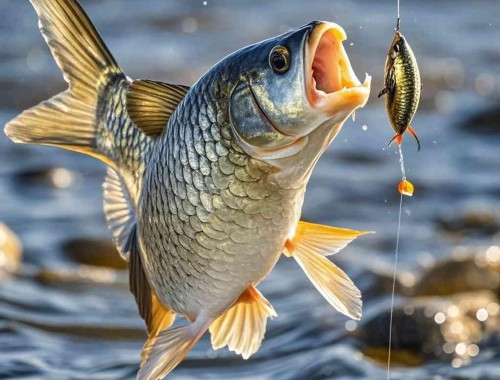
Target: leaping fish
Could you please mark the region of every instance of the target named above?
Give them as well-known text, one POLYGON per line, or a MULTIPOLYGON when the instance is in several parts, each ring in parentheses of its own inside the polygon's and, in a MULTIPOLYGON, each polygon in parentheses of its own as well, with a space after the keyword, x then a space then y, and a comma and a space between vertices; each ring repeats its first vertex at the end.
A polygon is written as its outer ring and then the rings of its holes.
POLYGON ((55 146, 93 156, 109 166, 104 185, 104 213, 121 256, 129 263, 130 287, 150 336, 143 349, 138 379, 157 379, 166 376, 187 354, 206 331, 210 330, 213 348, 226 347, 247 358, 257 351, 263 339, 268 318, 276 317, 276 312, 256 287, 271 271, 282 254, 293 256, 322 295, 340 312, 354 319, 361 318, 361 294, 347 275, 327 258, 366 232, 326 226, 300 221, 306 185, 316 162, 339 132, 345 120, 357 109, 366 105, 370 90, 370 76, 362 84, 354 73, 342 43, 347 38, 344 29, 333 23, 315 21, 296 30, 241 49, 218 62, 190 88, 182 85, 131 79, 124 74, 76 0, 31 0, 39 18, 40 28, 70 89, 24 112, 6 125, 5 132, 14 142, 55 146), (171 327, 177 314, 189 322, 181 327, 171 327))

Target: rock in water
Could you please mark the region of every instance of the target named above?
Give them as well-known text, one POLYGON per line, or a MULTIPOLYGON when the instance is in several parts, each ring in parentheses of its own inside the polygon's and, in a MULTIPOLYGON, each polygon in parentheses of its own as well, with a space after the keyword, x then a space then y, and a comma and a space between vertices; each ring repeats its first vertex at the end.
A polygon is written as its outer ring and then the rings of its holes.
POLYGON ((17 235, 4 224, 0 222, 0 270, 4 270, 8 272, 13 272, 20 268, 22 257, 22 245, 17 235))
POLYGON ((89 238, 77 238, 65 242, 62 248, 68 257, 73 261, 84 265, 102 267, 124 270, 128 268, 127 264, 120 256, 114 244, 110 241, 101 240, 89 238))

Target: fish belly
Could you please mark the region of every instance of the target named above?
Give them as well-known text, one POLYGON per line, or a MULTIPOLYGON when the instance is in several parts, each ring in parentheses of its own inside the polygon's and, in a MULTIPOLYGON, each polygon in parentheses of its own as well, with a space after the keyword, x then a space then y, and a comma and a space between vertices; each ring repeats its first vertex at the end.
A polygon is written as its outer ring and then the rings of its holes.
POLYGON ((286 240, 299 221, 303 198, 304 190, 284 190, 266 184, 265 177, 258 181, 241 181, 235 176, 215 194, 199 192, 188 197, 188 184, 177 185, 177 196, 173 187, 163 187, 161 191, 151 191, 156 195, 144 208, 140 219, 147 223, 140 223, 140 237, 146 270, 152 286, 162 302, 175 312, 193 320, 202 313, 213 319, 227 309, 249 285, 258 283, 271 271, 281 254, 286 240), (179 198, 179 187, 186 187, 186 199, 179 198))

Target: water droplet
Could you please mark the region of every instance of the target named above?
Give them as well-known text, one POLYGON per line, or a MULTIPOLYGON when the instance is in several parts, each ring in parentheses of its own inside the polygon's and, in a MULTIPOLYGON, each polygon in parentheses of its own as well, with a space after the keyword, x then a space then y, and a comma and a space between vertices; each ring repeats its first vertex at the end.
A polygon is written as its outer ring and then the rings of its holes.
POLYGON ((355 44, 352 42, 351 41, 350 46, 353 46, 355 44))
POLYGON ((478 355, 480 350, 478 346, 476 344, 472 344, 467 347, 467 354, 472 357, 474 357, 478 355))
POLYGON ((362 128, 363 131, 367 131, 368 128, 367 125, 363 125, 362 128))
POLYGON ((467 350, 467 345, 463 342, 461 342, 457 344, 455 348, 455 352, 459 355, 463 355, 465 354, 467 350))
POLYGON ((449 342, 448 342, 443 345, 443 351, 448 354, 450 354, 454 352, 455 346, 453 343, 449 342))
POLYGON ((500 305, 499 305, 496 303, 490 303, 489 305, 488 303, 487 310, 488 314, 494 316, 492 315, 496 315, 500 310, 500 305))
POLYGON ((495 88, 495 79, 492 74, 487 73, 483 73, 483 74, 478 75, 475 81, 475 87, 478 94, 485 96, 492 94, 495 88))
POLYGON ((439 312, 435 315, 434 319, 437 324, 441 324, 445 322, 446 318, 444 314, 445 313, 439 312))
POLYGON ((346 322, 345 325, 346 330, 351 332, 355 330, 357 327, 357 323, 355 321, 351 320, 350 320, 346 322))
POLYGON ((203 5, 205 6, 209 3, 207 1, 203 1, 203 5))
POLYGON ((476 318, 480 321, 483 322, 487 320, 489 315, 487 310, 483 308, 477 310, 476 314, 476 318))
POLYGON ((459 313, 459 310, 457 306, 455 305, 450 305, 447 310, 447 314, 452 318, 454 318, 458 317, 459 313))
POLYGON ((498 263, 500 260, 500 247, 496 246, 492 246, 488 248, 485 253, 486 259, 489 263, 498 263))

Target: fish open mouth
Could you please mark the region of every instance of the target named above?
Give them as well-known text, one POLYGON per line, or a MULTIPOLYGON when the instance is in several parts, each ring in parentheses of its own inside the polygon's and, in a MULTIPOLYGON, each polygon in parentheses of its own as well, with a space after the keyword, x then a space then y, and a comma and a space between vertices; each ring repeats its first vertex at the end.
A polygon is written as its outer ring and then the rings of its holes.
POLYGON ((318 109, 331 116, 340 111, 352 111, 365 105, 369 97, 371 77, 367 75, 363 84, 359 81, 352 68, 342 43, 346 38, 345 31, 337 24, 326 22, 321 22, 313 30, 307 42, 306 55, 306 93, 309 102, 314 109, 318 109))

